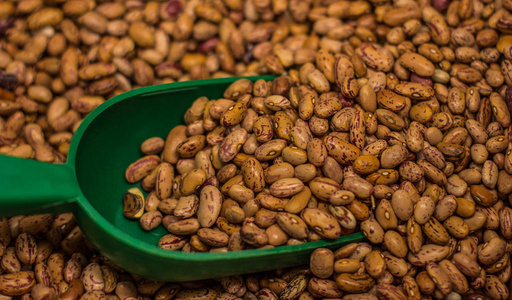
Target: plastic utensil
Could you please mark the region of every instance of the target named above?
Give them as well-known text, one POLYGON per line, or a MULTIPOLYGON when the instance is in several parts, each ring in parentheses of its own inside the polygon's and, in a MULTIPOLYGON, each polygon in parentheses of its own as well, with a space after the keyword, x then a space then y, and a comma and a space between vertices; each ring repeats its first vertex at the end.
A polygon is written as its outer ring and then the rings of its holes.
MULTIPOLYGON (((262 250, 251 250, 223 253, 185 253, 157 248, 158 239, 168 232, 162 226, 150 232, 143 231, 138 221, 126 219, 122 213, 122 198, 127 189, 141 184, 128 184, 124 177, 126 166, 142 156, 139 149, 142 142, 150 137, 159 136, 165 139, 170 129, 183 122, 184 113, 197 97, 206 96, 210 99, 221 98, 226 87, 239 78, 223 78, 175 83, 141 88, 124 93, 107 101, 88 115, 77 130, 70 146, 67 164, 51 164, 0 155, 0 215, 5 216, 51 213, 73 212, 80 227, 91 243, 108 259, 130 272, 149 278, 167 281, 186 281, 262 271, 308 263, 310 253, 317 247, 338 247, 344 244, 364 240, 364 235, 357 233, 330 241, 320 241, 291 246, 284 246, 262 250)), ((253 81, 258 79, 273 80, 272 76, 248 77, 253 81)))

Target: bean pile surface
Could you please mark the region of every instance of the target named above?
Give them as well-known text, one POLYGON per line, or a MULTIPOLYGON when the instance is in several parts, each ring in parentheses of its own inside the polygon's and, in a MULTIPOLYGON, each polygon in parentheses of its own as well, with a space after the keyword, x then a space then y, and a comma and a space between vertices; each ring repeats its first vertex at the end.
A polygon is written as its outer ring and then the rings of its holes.
MULTIPOLYGON (((128 273, 104 259, 89 244, 71 214, 0 217, 0 300, 71 300, 222 299, 226 300, 323 299, 510 299, 512 264, 512 136, 510 109, 512 105, 512 1, 508 0, 188 0, 155 1, 21 0, 0 2, 0 154, 56 163, 65 162, 71 138, 85 115, 112 96, 142 86, 195 79, 272 74, 280 76, 272 82, 239 81, 228 89, 222 99, 198 99, 185 116, 186 126, 178 126, 169 134, 173 139, 151 138, 141 146, 145 168, 126 173, 128 182, 143 180, 143 188, 150 191, 141 210, 125 210, 126 216, 139 219, 146 230, 162 224, 171 232, 164 239, 179 238, 182 251, 223 251, 276 246, 330 238, 362 230, 370 242, 348 245, 336 251, 320 248, 312 254, 310 266, 176 284, 149 280, 128 273), (201 203, 214 200, 216 215, 203 211, 201 203), (168 180, 160 187, 156 178, 168 180)), ((131 189, 124 202, 141 205, 140 191, 131 189)))

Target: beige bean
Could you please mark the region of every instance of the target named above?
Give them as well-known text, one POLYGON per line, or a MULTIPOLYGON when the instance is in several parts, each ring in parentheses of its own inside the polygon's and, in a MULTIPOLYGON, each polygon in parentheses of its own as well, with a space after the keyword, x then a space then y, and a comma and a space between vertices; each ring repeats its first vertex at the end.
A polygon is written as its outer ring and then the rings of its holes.
POLYGON ((131 164, 127 169, 125 175, 127 181, 131 183, 137 182, 147 175, 155 168, 156 168, 160 161, 158 157, 154 155, 150 155, 142 158, 131 164))
POLYGON ((326 146, 320 139, 314 138, 307 145, 307 155, 309 162, 318 167, 322 166, 325 164, 327 157, 327 150, 326 146))
POLYGON ((492 275, 487 275, 486 278, 485 282, 485 286, 486 294, 490 296, 494 299, 505 299, 509 295, 509 291, 506 285, 499 280, 496 276, 492 275))
POLYGON ((4 251, 4 253, 1 260, 1 265, 3 269, 10 273, 16 273, 20 271, 21 271, 21 264, 19 260, 16 255, 16 251, 14 247, 7 247, 4 251))
MULTIPOLYGON (((233 224, 242 223, 246 216, 245 213, 244 209, 238 206, 234 205, 227 207, 224 212, 226 219, 233 224)), ((273 232, 274 236, 278 236, 276 238, 276 244, 278 240, 280 240, 282 235, 278 232, 274 230, 273 232)))
POLYGON ((375 211, 375 216, 378 222, 383 228, 384 230, 395 229, 397 226, 398 221, 395 212, 393 211, 391 203, 387 200, 386 199, 382 199, 377 207, 375 211))
POLYGON ((353 145, 343 141, 337 137, 331 136, 327 136, 324 141, 325 145, 330 156, 334 158, 338 162, 341 164, 348 164, 353 162, 361 153, 359 149, 353 145))
POLYGON ((426 161, 422 160, 418 160, 417 163, 422 168, 424 172, 426 177, 436 184, 441 185, 445 185, 447 181, 446 175, 443 173, 437 168, 432 164, 426 161))
POLYGON ((422 152, 425 156, 426 161, 433 165, 439 169, 443 169, 446 165, 446 161, 443 154, 436 148, 434 147, 429 146, 424 148, 422 152))
POLYGON ((156 172, 156 179, 155 177, 156 183, 155 188, 156 194, 159 199, 165 199, 170 197, 172 192, 172 185, 174 178, 174 169, 171 164, 165 163, 161 163, 156 172))
POLYGON ((178 217, 179 218, 186 218, 190 217, 196 213, 198 209, 199 202, 199 198, 196 195, 192 194, 192 195, 180 197, 175 207, 173 212, 174 216, 178 217))
POLYGON ((257 197, 257 199, 259 199, 261 206, 272 211, 283 211, 289 199, 285 198, 278 198, 273 196, 266 193, 260 193, 257 197))
POLYGON ((428 274, 432 279, 432 280, 436 285, 439 290, 444 294, 449 294, 452 290, 452 283, 449 278, 436 263, 430 262, 426 265, 426 269, 428 274))
POLYGON ((342 291, 338 289, 336 282, 331 280, 325 279, 312 278, 309 282, 308 287, 308 288, 312 293, 326 297, 338 297, 344 294, 342 291))
POLYGON ((407 148, 401 145, 394 145, 383 151, 381 156, 380 163, 381 167, 387 169, 391 169, 399 165, 406 160, 407 157, 409 153, 407 150, 407 148))
POLYGON ((200 228, 197 233, 199 237, 200 240, 204 243, 209 246, 216 247, 222 247, 226 245, 227 245, 229 237, 226 233, 208 228, 200 228))
POLYGON ((492 189, 496 186, 498 179, 498 171, 499 173, 498 167, 495 163, 489 160, 483 164, 482 173, 482 182, 487 188, 492 189))
MULTIPOLYGON (((63 280, 64 258, 62 253, 56 252, 57 253, 53 253, 48 257, 47 264, 51 274, 53 281, 57 283, 62 281, 63 280)), ((85 264, 84 262, 84 266, 85 268, 85 264)))
POLYGON ((341 234, 341 229, 339 224, 334 217, 327 213, 321 210, 314 208, 305 208, 301 213, 301 217, 306 223, 312 229, 317 233, 326 238, 333 239, 339 237, 341 234))
POLYGON ((104 282, 101 269, 98 263, 91 263, 83 269, 80 279, 83 281, 84 289, 88 292, 90 292, 104 289, 104 282))
POLYGON ((141 226, 143 229, 148 231, 156 228, 161 224, 163 216, 162 216, 161 212, 157 211, 150 211, 143 214, 140 219, 141 226))
POLYGON ((500 238, 497 237, 490 240, 479 248, 478 256, 478 260, 482 263, 486 265, 490 265, 496 262, 503 254, 505 250, 506 242, 500 238))
POLYGON ((261 191, 265 185, 265 177, 261 165, 259 161, 253 158, 250 158, 243 162, 242 169, 243 178, 245 185, 254 191, 257 192, 261 191))
POLYGON ((406 239, 408 247, 411 252, 415 254, 419 252, 424 242, 423 234, 421 228, 421 226, 414 221, 414 218, 410 218, 407 222, 407 237, 406 239))
POLYGON ((266 97, 264 101, 265 105, 271 110, 276 111, 284 110, 290 107, 290 102, 287 98, 280 95, 272 95, 267 97, 266 97))
POLYGON ((269 245, 276 246, 282 245, 286 243, 289 238, 287 234, 276 224, 275 224, 273 225, 272 225, 266 229, 266 233, 268 237, 269 241, 269 245))
POLYGON ((183 237, 177 236, 172 234, 168 234, 166 235, 165 235, 159 240, 158 245, 160 248, 167 250, 178 250, 182 248, 185 244, 188 241, 183 237))
POLYGON ((142 143, 141 148, 140 148, 143 153, 147 155, 152 155, 160 153, 163 150, 165 142, 162 138, 158 137, 154 137, 146 140, 142 143))
POLYGON ((359 55, 366 64, 373 69, 380 71, 387 72, 391 70, 394 61, 392 57, 387 56, 378 49, 375 44, 367 43, 362 43, 356 50, 356 54, 359 55))
POLYGON ((405 295, 401 288, 396 287, 390 284, 380 283, 376 288, 377 294, 381 297, 391 298, 400 299, 405 299, 405 295))
POLYGON ((331 125, 335 130, 340 131, 349 131, 350 127, 351 121, 355 113, 356 112, 354 108, 350 107, 347 107, 342 109, 333 116, 332 115, 331 121, 331 125))
POLYGON ((467 189, 467 183, 457 175, 455 174, 453 175, 452 175, 447 179, 447 183, 446 188, 448 193, 453 195, 457 197, 460 197, 464 195, 467 189))
POLYGON ((378 96, 375 92, 373 88, 368 84, 364 84, 366 85, 362 85, 359 91, 359 97, 357 98, 359 103, 367 112, 372 112, 373 114, 377 108, 378 96))
POLYGON ((503 207, 499 212, 500 224, 500 230, 503 236, 507 239, 509 239, 512 235, 512 209, 511 209, 507 207, 503 207))
POLYGON ((316 69, 315 69, 308 73, 307 78, 309 85, 314 88, 317 92, 322 93, 324 93, 329 92, 330 86, 329 82, 327 79, 320 70, 316 69))
POLYGON ((469 233, 469 229, 467 225, 464 221, 464 220, 456 216, 452 216, 446 220, 443 224, 450 234, 455 237, 461 239, 466 237, 469 233))
POLYGON ((454 195, 447 195, 439 200, 435 208, 435 212, 434 213, 435 218, 440 221, 444 221, 454 214, 457 208, 457 201, 454 195))
POLYGON ((310 187, 312 193, 317 197, 323 200, 327 201, 332 194, 341 189, 341 187, 338 183, 331 179, 323 177, 317 177, 309 182, 309 189, 310 187))
POLYGON ((496 93, 492 93, 489 98, 491 105, 493 114, 497 121, 504 127, 506 127, 510 125, 510 113, 508 110, 504 101, 500 95, 496 93))
POLYGON ((295 215, 287 213, 279 212, 276 219, 278 224, 282 230, 292 237, 299 239, 303 239, 307 237, 309 231, 306 224, 302 219, 295 215))
POLYGON ((467 292, 469 288, 469 285, 466 278, 453 263, 448 260, 443 260, 438 264, 441 271, 446 274, 449 279, 452 283, 452 287, 455 292, 463 294, 467 292))
POLYGON ((360 224, 363 234, 367 237, 369 241, 375 244, 379 244, 383 242, 384 240, 384 231, 381 225, 374 218, 370 216, 371 217, 365 220, 360 224))
POLYGON ((396 257, 389 252, 387 251, 382 253, 382 255, 386 263, 387 270, 394 276, 403 277, 407 272, 407 263, 404 259, 396 257))
POLYGON ((308 145, 312 138, 311 132, 305 127, 303 126, 294 126, 290 132, 290 139, 295 146, 299 148, 304 150, 307 149, 307 145, 308 145))
POLYGON ((231 198, 241 203, 245 203, 252 199, 254 199, 254 193, 252 190, 241 185, 235 184, 230 187, 228 193, 231 198))
POLYGON ((330 205, 329 207, 329 211, 331 215, 335 217, 343 228, 346 229, 350 230, 355 229, 355 228, 357 224, 355 216, 354 216, 350 210, 342 206, 338 206, 330 205))
POLYGON ((223 141, 220 146, 219 151, 219 155, 222 162, 228 162, 232 160, 240 150, 242 146, 248 138, 248 135, 245 129, 239 129, 230 133, 223 141))
MULTIPOLYGON (((273 183, 270 187, 270 192, 273 196, 283 198, 289 197, 301 192, 305 185, 299 179, 295 178, 285 178, 277 181, 273 183)), ((310 185, 311 188, 311 182, 310 185)))
POLYGON ((398 61, 405 68, 421 76, 428 77, 432 76, 434 73, 434 65, 426 58, 419 54, 413 53, 404 53, 398 61))
POLYGON ((275 158, 280 155, 282 150, 286 147, 286 141, 281 139, 274 139, 263 144, 256 149, 255 156, 259 161, 267 161, 275 158))
POLYGON ((338 190, 329 197, 329 201, 334 205, 345 205, 349 204, 353 201, 355 200, 355 195, 353 192, 345 190, 338 190))
POLYGON ((198 220, 202 227, 211 227, 215 222, 220 213, 223 198, 221 193, 216 187, 212 186, 206 186, 201 190, 200 197, 199 205, 197 215, 198 220))
POLYGON ((16 250, 16 254, 21 263, 27 264, 31 264, 35 262, 37 250, 37 246, 35 238, 30 234, 23 232, 16 238, 16 242, 15 246, 16 250))
POLYGON ((312 180, 317 174, 317 170, 315 166, 311 164, 304 164, 296 167, 295 166, 295 170, 293 170, 295 177, 299 179, 304 182, 308 182, 312 180))
POLYGON ((22 271, 16 273, 0 275, 0 292, 5 295, 12 296, 16 296, 24 294, 28 292, 36 285, 36 281, 34 277, 34 272, 30 271, 22 271))
POLYGON ((247 222, 247 218, 245 223, 242 227, 240 232, 243 242, 247 243, 256 247, 260 247, 265 245, 269 243, 268 237, 265 231, 257 226, 257 225, 253 223, 247 222))
POLYGON ((425 266, 429 262, 438 262, 446 258, 449 253, 449 247, 432 244, 426 244, 421 247, 421 249, 416 253, 409 252, 407 258, 410 263, 416 266, 425 266))
POLYGON ((179 220, 168 225, 166 228, 170 233, 181 236, 188 235, 196 234, 197 232, 201 227, 197 219, 193 218, 187 218, 189 219, 179 220))
POLYGON ((470 232, 477 230, 481 228, 485 225, 486 219, 487 218, 486 214, 480 211, 475 211, 469 218, 465 218, 464 220, 467 225, 470 232))
POLYGON ((394 255, 400 258, 402 258, 406 257, 407 253, 407 245, 405 240, 400 234, 395 231, 391 230, 390 230, 385 233, 384 238, 384 243, 390 252, 394 255))
POLYGON ((476 260, 471 259, 470 257, 462 253, 457 253, 453 255, 452 261, 459 270, 463 273, 468 276, 475 277, 477 277, 480 272, 480 268, 476 260))

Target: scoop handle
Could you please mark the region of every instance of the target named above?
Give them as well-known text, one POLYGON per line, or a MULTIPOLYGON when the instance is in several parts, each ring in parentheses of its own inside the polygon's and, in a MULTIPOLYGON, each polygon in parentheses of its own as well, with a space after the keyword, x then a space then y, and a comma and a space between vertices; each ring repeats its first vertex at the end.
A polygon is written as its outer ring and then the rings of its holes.
POLYGON ((0 216, 10 216, 23 214, 54 213, 62 212, 66 205, 76 200, 80 192, 73 167, 68 164, 55 164, 39 162, 34 160, 24 159, 0 155, 0 216))

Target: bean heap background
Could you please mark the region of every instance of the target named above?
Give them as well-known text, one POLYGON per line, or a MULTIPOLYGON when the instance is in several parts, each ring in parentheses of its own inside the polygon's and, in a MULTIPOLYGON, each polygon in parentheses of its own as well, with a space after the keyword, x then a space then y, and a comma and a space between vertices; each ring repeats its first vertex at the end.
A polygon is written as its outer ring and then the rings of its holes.
MULTIPOLYGON (((371 182, 374 203, 356 192, 358 206, 350 210, 371 242, 350 245, 332 253, 323 248, 314 254, 309 267, 178 284, 157 282, 130 275, 99 256, 88 243, 70 214, 11 217, 0 219, 0 299, 151 299, 298 299, 327 298, 362 299, 461 299, 508 299, 511 269, 512 210, 510 204, 512 161, 509 142, 512 95, 512 1, 291 1, 268 0, 154 1, 28 1, 0 1, 0 96, 0 153, 54 163, 64 162, 72 135, 85 115, 112 96, 137 87, 176 81, 218 77, 268 74, 287 75, 288 88, 303 86, 318 94, 338 93, 336 105, 360 107, 351 110, 354 115, 371 112, 378 128, 364 127, 364 138, 352 143, 360 150, 375 141, 406 156, 399 166, 391 166, 400 180, 388 187, 381 182, 389 176, 376 166, 375 158, 353 162, 352 169, 345 169, 342 185, 352 177, 354 191, 369 192, 360 188, 371 182), (406 198, 417 203, 412 213, 395 204, 406 198)), ((296 103, 289 94, 290 105, 313 104, 314 115, 304 119, 318 140, 331 130, 341 133, 338 140, 357 138, 352 128, 334 128, 317 104, 300 94, 296 103)), ((327 200, 318 200, 315 208, 325 212, 327 200)), ((278 84, 271 84, 270 93, 279 95, 278 84)), ((270 102, 261 101, 258 109, 264 109, 270 102)))

